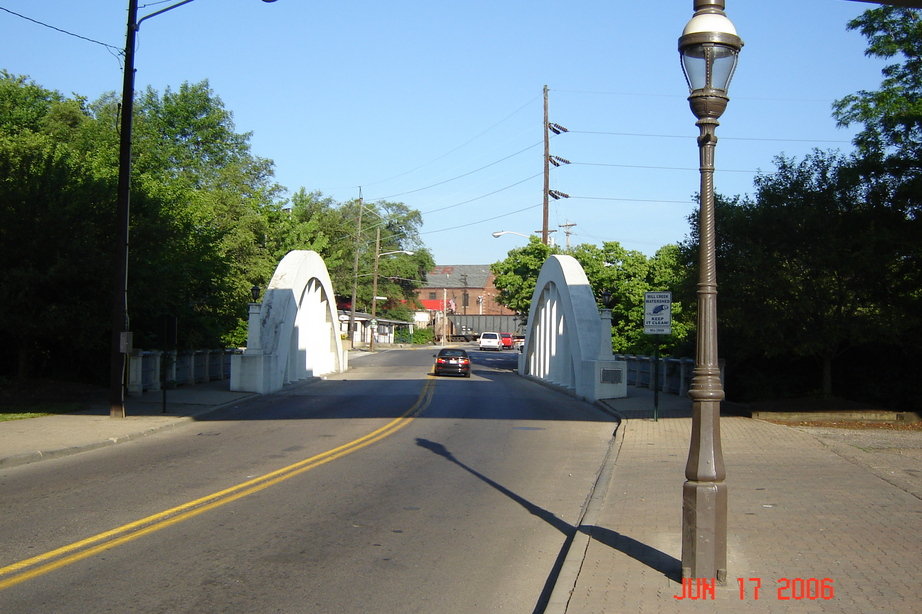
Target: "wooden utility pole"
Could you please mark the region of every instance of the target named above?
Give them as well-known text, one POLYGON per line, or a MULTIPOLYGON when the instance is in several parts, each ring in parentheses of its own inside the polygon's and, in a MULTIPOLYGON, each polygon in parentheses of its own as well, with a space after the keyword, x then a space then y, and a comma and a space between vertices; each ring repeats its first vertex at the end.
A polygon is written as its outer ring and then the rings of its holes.
POLYGON ((376 332, 377 328, 376 310, 378 281, 378 271, 380 256, 380 225, 376 229, 375 253, 373 279, 371 319, 370 328, 371 328, 370 349, 372 352, 374 349, 376 332))
POLYGON ((355 321, 357 293, 357 283, 359 264, 361 237, 362 213, 364 208, 362 190, 359 186, 359 196, 358 201, 359 209, 356 233, 354 261, 354 275, 353 280, 349 322, 348 326, 351 350, 355 348, 355 321))
MULTIPOLYGON (((442 328, 441 344, 444 348, 445 344, 447 335, 447 286, 443 288, 443 295, 442 318, 441 322, 442 328)), ((446 285, 447 283, 447 275, 446 277, 446 285)))
POLYGON ((563 224, 558 227, 563 228, 566 237, 565 241, 566 247, 566 251, 570 251, 570 237, 572 233, 571 228, 578 224, 567 222, 569 223, 563 224))
POLYGON ((549 239, 548 229, 549 211, 549 169, 550 159, 549 138, 548 88, 546 83, 543 88, 543 109, 544 157, 544 169, 543 204, 542 221, 541 240, 544 245, 548 245, 549 239))
POLYGON ((131 351, 130 341, 127 292, 130 215, 130 193, 132 130, 135 73, 134 62, 136 39, 139 24, 137 20, 138 0, 130 0, 128 6, 128 18, 126 38, 121 113, 119 159, 116 208, 117 229, 115 251, 117 255, 115 285, 111 324, 110 383, 109 397, 111 418, 126 418, 124 399, 124 384, 128 355, 131 351))

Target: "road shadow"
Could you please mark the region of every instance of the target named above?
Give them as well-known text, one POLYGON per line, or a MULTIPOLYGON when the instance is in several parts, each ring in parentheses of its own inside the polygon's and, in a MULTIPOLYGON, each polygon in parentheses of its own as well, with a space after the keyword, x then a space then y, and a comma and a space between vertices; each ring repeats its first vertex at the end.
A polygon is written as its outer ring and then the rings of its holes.
POLYGON ((428 450, 454 464, 504 495, 525 509, 530 514, 541 519, 563 534, 565 539, 546 580, 532 614, 541 614, 546 610, 564 564, 568 556, 577 532, 581 532, 609 547, 619 551, 661 573, 672 581, 681 582, 681 563, 673 557, 641 542, 612 530, 602 527, 590 525, 583 525, 576 527, 547 510, 528 500, 462 462, 442 444, 423 438, 416 438, 416 445, 428 450))
POLYGON ((670 580, 681 584, 681 561, 670 555, 630 537, 608 528, 592 525, 584 525, 579 528, 580 532, 585 533, 591 538, 634 559, 639 562, 661 573, 670 580))

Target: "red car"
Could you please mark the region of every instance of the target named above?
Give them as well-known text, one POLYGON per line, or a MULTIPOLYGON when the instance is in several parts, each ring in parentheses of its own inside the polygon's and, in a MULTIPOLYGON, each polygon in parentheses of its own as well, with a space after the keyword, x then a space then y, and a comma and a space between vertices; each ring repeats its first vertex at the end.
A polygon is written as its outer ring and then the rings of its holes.
POLYGON ((513 346, 513 339, 511 333, 500 333, 501 341, 502 345, 502 349, 511 349, 513 346))

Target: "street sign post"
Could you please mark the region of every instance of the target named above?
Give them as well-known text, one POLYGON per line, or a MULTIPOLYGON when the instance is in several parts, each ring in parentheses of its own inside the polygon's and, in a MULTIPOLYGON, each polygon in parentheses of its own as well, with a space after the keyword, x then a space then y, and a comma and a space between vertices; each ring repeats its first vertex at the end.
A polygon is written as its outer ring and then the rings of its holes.
MULTIPOLYGON (((644 333, 651 335, 671 335, 672 311, 672 294, 668 291, 662 292, 646 292, 644 299, 644 333)), ((659 389, 659 374, 660 370, 659 359, 659 340, 654 340, 654 359, 651 385, 653 389, 654 397, 653 420, 658 421, 659 389)))

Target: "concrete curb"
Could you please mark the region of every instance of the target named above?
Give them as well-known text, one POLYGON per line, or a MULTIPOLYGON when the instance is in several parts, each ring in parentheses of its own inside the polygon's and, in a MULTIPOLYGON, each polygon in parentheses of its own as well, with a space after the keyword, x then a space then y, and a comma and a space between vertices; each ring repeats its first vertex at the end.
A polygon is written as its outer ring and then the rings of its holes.
POLYGON ((566 614, 571 596, 576 586, 592 537, 588 528, 595 525, 603 508, 624 439, 623 430, 624 420, 617 412, 600 401, 596 405, 605 412, 614 416, 619 420, 596 480, 586 502, 549 599, 543 614, 566 614))

